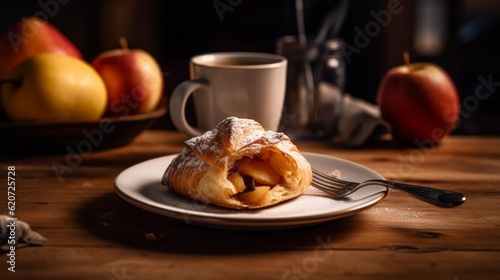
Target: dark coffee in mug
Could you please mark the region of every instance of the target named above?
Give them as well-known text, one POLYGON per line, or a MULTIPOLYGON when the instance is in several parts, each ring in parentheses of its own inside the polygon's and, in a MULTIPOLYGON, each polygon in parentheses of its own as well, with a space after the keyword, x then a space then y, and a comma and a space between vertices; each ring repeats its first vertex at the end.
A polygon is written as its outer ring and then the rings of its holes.
POLYGON ((229 60, 207 61, 204 65, 211 66, 239 66, 258 65, 268 64, 271 62, 268 60, 264 60, 256 58, 255 59, 251 58, 245 58, 241 57, 243 58, 236 58, 229 60))

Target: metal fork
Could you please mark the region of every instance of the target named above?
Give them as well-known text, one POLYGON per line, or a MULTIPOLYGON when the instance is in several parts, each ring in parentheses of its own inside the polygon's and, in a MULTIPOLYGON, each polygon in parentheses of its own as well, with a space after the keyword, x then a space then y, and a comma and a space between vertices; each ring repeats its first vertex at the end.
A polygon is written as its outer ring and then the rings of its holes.
POLYGON ((455 207, 461 205, 466 199, 464 195, 460 193, 446 190, 410 184, 377 179, 368 180, 360 183, 342 180, 313 169, 313 173, 312 186, 313 186, 333 196, 333 198, 339 198, 344 197, 365 186, 372 185, 380 185, 404 191, 422 200, 437 206, 444 207, 455 207))

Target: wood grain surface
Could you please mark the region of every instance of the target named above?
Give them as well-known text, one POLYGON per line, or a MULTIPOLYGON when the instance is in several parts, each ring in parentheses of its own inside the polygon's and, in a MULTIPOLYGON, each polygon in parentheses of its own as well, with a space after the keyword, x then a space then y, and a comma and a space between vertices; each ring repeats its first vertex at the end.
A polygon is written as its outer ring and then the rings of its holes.
POLYGON ((359 149, 354 149, 327 142, 295 142, 300 150, 338 157, 358 163, 374 170, 389 179, 464 192, 468 200, 461 207, 446 209, 432 206, 399 191, 390 190, 386 198, 371 208, 356 215, 304 228, 266 232, 240 232, 202 228, 145 211, 122 200, 113 190, 113 182, 116 176, 127 167, 152 158, 180 152, 186 137, 176 132, 146 131, 127 146, 77 155, 14 152, 1 155, 1 177, 0 214, 7 214, 7 166, 16 166, 16 217, 29 223, 33 229, 49 239, 47 245, 16 249, 16 272, 8 272, 7 251, 0 256, 0 279, 7 279, 225 279, 437 279, 441 280, 498 279, 500 274, 500 137, 449 136, 440 146, 398 147, 384 141, 359 149), (66 167, 56 172, 58 163, 66 167))

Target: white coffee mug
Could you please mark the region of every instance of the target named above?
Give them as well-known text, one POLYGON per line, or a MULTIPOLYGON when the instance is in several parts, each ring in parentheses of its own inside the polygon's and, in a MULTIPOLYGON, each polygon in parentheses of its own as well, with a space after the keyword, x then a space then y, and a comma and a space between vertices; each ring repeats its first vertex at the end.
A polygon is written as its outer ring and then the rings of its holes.
POLYGON ((218 123, 230 116, 253 119, 261 124, 267 130, 278 130, 281 118, 285 95, 287 62, 286 58, 274 54, 247 52, 224 52, 198 55, 191 58, 190 63, 190 81, 185 81, 178 85, 172 94, 169 107, 170 115, 174 125, 183 133, 189 136, 198 136, 209 130, 213 129, 218 123), (197 127, 193 127, 186 121, 185 109, 187 101, 192 94, 193 98, 197 120, 197 127))

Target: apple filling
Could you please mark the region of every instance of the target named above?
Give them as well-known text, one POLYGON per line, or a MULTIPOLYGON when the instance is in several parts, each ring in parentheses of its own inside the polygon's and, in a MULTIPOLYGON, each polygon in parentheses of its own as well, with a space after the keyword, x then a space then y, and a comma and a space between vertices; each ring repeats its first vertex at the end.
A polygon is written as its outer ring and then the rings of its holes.
POLYGON ((234 185, 237 192, 234 197, 243 202, 249 204, 257 204, 262 201, 271 189, 282 182, 282 176, 274 169, 264 159, 256 157, 255 158, 245 157, 235 163, 234 167, 229 171, 227 179, 234 185))

